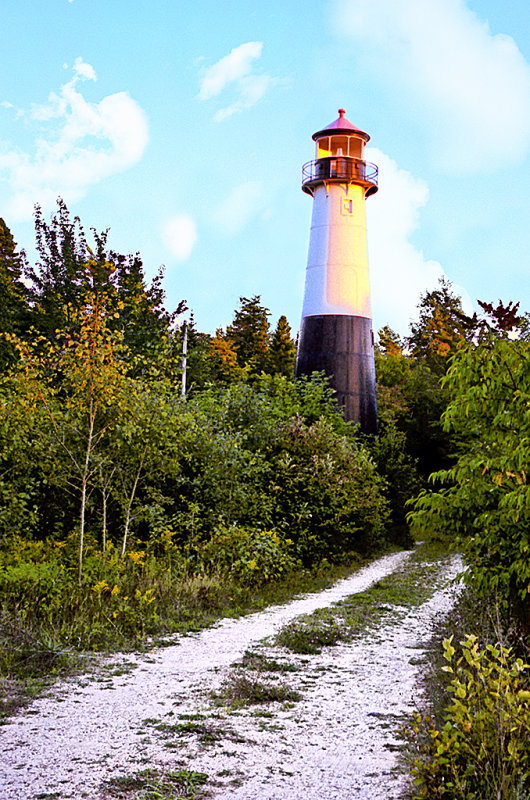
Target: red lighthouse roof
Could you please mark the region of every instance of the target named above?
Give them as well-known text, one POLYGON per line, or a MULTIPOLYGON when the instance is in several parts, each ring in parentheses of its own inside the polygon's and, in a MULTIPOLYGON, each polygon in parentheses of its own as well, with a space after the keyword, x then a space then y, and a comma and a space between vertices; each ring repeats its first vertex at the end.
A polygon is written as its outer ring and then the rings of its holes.
POLYGON ((350 121, 345 118, 345 109, 342 108, 338 110, 339 116, 336 120, 331 123, 324 128, 314 133, 312 137, 315 141, 324 136, 328 136, 334 133, 341 133, 347 135, 356 135, 363 138, 366 143, 370 140, 370 136, 354 125, 350 121))

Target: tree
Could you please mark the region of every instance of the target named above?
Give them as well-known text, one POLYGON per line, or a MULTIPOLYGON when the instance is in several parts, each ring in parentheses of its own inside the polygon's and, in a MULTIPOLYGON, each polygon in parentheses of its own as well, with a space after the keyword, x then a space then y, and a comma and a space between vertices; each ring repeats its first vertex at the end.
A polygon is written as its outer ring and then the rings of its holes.
POLYGON ((31 282, 30 293, 34 324, 47 339, 53 339, 57 330, 74 330, 79 320, 79 313, 92 296, 105 304, 107 311, 107 325, 111 330, 120 332, 128 353, 130 373, 137 375, 152 369, 179 372, 179 345, 173 329, 177 316, 187 308, 184 300, 180 302, 174 312, 169 312, 164 308, 165 294, 162 285, 164 268, 160 268, 149 285, 145 277, 143 263, 139 254, 121 255, 108 247, 108 230, 101 232, 91 229, 93 242, 90 246, 79 216, 72 218, 64 201, 59 198, 57 211, 47 223, 38 205, 35 212, 36 243, 39 259, 35 268, 26 267, 26 274, 31 282))
POLYGON ((296 345, 291 336, 291 328, 285 315, 279 317, 274 333, 271 338, 268 357, 268 371, 273 374, 277 373, 282 375, 289 376, 293 376, 296 357, 296 345))
MULTIPOLYGON (((4 220, 0 217, 0 334, 6 333, 20 335, 29 327, 29 312, 27 290, 22 280, 26 263, 24 251, 18 253, 16 244, 11 233, 4 220)), ((4 338, 0 337, 0 372, 4 372, 15 360, 15 351, 12 345, 4 338)))
POLYGON ((106 243, 106 233, 97 239, 95 260, 98 266, 98 271, 87 272, 90 255, 87 240, 79 217, 71 218, 66 204, 59 198, 57 214, 53 215, 49 224, 45 220, 40 206, 35 206, 35 221, 36 247, 39 259, 35 268, 27 266, 26 274, 31 283, 29 292, 33 310, 34 323, 41 333, 50 338, 56 330, 64 330, 71 327, 73 321, 77 316, 87 293, 95 289, 94 282, 100 284, 105 281, 104 273, 110 273, 111 267, 107 264, 103 253, 106 243))
POLYGON ((226 383, 234 382, 245 379, 248 375, 249 370, 247 365, 241 365, 238 352, 236 349, 233 339, 224 334, 222 330, 218 329, 215 336, 210 338, 208 343, 209 349, 209 355, 211 363, 209 371, 213 374, 214 379, 226 383))
POLYGON ((440 418, 447 405, 449 398, 448 391, 441 385, 440 376, 431 370, 423 357, 414 357, 398 349, 393 338, 385 343, 385 351, 378 345, 375 351, 375 360, 377 383, 378 413, 382 436, 386 436, 386 429, 399 431, 405 434, 405 448, 406 452, 425 480, 434 471, 449 465, 449 459, 452 448, 451 436, 443 430, 440 418))
POLYGON ((449 365, 449 360, 459 347, 470 341, 472 335, 467 318, 463 312, 460 298, 453 293, 451 282, 442 276, 437 288, 422 295, 418 306, 419 320, 410 324, 410 334, 405 341, 411 354, 417 359, 421 358, 424 362, 435 374, 444 375, 449 365))
POLYGON ((266 370, 270 341, 270 329, 268 318, 270 311, 261 304, 259 294, 251 298, 240 297, 240 307, 235 311, 233 320, 227 329, 226 336, 232 342, 237 355, 237 360, 240 367, 248 366, 251 373, 259 373, 266 370))
POLYGON ((383 354, 395 356, 403 354, 403 343, 400 336, 388 326, 384 326, 378 333, 378 337, 377 350, 383 354))
POLYGON ((494 592, 503 604, 508 605, 529 623, 530 549, 530 494, 528 468, 530 461, 530 343, 526 338, 510 339, 507 332, 489 331, 483 333, 478 344, 465 347, 454 356, 444 382, 452 399, 443 416, 444 429, 452 433, 457 442, 456 463, 449 469, 441 470, 431 477, 438 487, 435 491, 423 492, 417 500, 412 522, 417 530, 446 530, 456 533, 470 567, 465 576, 483 593, 494 592))
POLYGON ((105 472, 112 475, 113 494, 122 512, 123 520, 121 540, 121 556, 125 556, 133 522, 144 513, 149 502, 156 493, 158 501, 161 497, 158 487, 162 484, 166 475, 170 475, 174 481, 179 473, 178 457, 181 437, 186 428, 178 397, 176 397, 170 382, 161 380, 148 382, 128 379, 127 392, 121 406, 117 408, 119 415, 108 450, 108 461, 105 472))
POLYGON ((119 410, 127 396, 124 362, 118 356, 120 346, 119 337, 108 328, 105 304, 95 296, 78 313, 71 309, 67 313, 77 329, 77 333, 66 332, 58 333, 53 343, 46 340, 34 342, 12 339, 17 346, 20 358, 18 368, 11 378, 20 413, 35 420, 34 433, 47 444, 49 462, 47 478, 75 493, 79 506, 79 537, 78 578, 80 584, 82 579, 88 498, 97 481, 100 468, 106 458, 107 437, 119 418, 119 410))

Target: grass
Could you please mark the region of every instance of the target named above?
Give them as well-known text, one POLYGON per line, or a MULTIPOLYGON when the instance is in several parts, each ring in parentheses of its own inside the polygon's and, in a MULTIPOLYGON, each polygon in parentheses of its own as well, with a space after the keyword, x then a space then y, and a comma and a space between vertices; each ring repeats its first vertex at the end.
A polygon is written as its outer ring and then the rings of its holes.
POLYGON ((298 594, 321 591, 362 565, 358 558, 348 564, 332 565, 327 563, 315 571, 299 570, 280 581, 258 587, 242 586, 220 578, 197 576, 167 577, 167 570, 151 576, 146 572, 140 576, 138 608, 131 606, 137 592, 124 586, 117 595, 103 591, 98 601, 92 585, 79 589, 75 586, 70 595, 59 602, 56 598, 39 597, 38 608, 43 610, 47 601, 55 607, 53 614, 37 616, 32 609, 34 605, 28 593, 23 599, 13 596, 13 609, 9 597, 4 597, 4 609, 0 611, 0 722, 41 694, 60 676, 77 673, 87 665, 86 651, 127 651, 174 644, 174 634, 198 631, 213 624, 221 617, 234 617, 288 601, 298 594), (22 615, 14 610, 22 601, 28 606, 22 615), (114 620, 112 609, 119 601, 120 612, 114 620), (153 593, 145 599, 149 587, 154 588, 153 593), (151 604, 150 597, 155 594, 158 599, 151 604))
POLYGON ((236 670, 225 680, 218 693, 212 694, 212 699, 218 703, 225 703, 235 708, 257 704, 266 704, 274 702, 298 702, 301 698, 301 694, 283 683, 264 682, 259 677, 240 672, 236 670))
POLYGON ((323 647, 333 646, 342 641, 347 641, 361 634, 381 621, 401 618, 403 610, 420 605, 431 597, 437 586, 440 560, 446 556, 445 549, 425 543, 413 553, 405 566, 381 580, 363 592, 352 595, 328 608, 320 609, 308 615, 303 615, 282 628, 275 638, 275 643, 295 653, 311 655, 320 653, 323 647))
POLYGON ((208 796, 202 790, 209 777, 204 773, 186 770, 172 771, 163 771, 147 769, 128 776, 123 776, 112 779, 104 784, 103 791, 103 797, 119 800, 195 800, 208 796))
MULTIPOLYGON (((223 740, 229 740, 238 742, 245 741, 230 728, 222 727, 201 715, 199 719, 184 719, 184 721, 173 723, 162 722, 159 720, 144 720, 144 724, 149 724, 166 739, 173 737, 180 739, 196 736, 203 746, 211 745, 223 740)), ((199 715, 182 715, 181 719, 189 716, 198 717, 199 715)), ((174 742, 171 746, 175 746, 174 742)))
POLYGON ((267 657, 264 654, 253 651, 247 651, 236 665, 240 668, 261 672, 277 672, 281 673, 292 672, 296 672, 300 670, 300 665, 267 657))
POLYGON ((1 611, 0 616, 0 725, 11 715, 40 695, 53 684, 57 677, 76 673, 87 666, 87 658, 69 648, 63 646, 50 634, 46 633, 26 620, 19 617, 12 617, 1 611))

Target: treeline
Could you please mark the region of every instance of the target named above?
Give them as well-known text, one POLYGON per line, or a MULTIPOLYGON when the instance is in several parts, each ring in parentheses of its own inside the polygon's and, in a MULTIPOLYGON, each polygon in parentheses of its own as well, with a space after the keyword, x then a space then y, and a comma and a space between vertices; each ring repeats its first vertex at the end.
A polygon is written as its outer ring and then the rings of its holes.
POLYGON ((5 618, 51 629, 56 640, 77 641, 84 646, 176 628, 198 604, 212 609, 236 595, 239 587, 257 587, 331 562, 340 563, 384 549, 394 537, 387 481, 378 469, 369 445, 344 420, 322 375, 295 382, 292 378, 296 348, 285 316, 271 329, 268 312, 258 297, 242 298, 230 324, 212 336, 198 331, 191 316, 187 325, 186 393, 182 395, 184 318, 190 316, 183 300, 174 311, 166 311, 161 271, 148 283, 140 255, 121 255, 108 248, 106 232, 87 234, 61 201, 49 222, 36 209, 37 264, 30 267, 3 220, 0 224, 0 279, 3 298, 0 346, 0 588, 5 618))
POLYGON ((514 551, 523 553, 519 531, 528 513, 523 450, 512 441, 506 453, 508 430, 519 437, 525 425, 527 323, 514 306, 483 306, 483 317, 468 318, 447 280, 420 299, 418 317, 404 340, 387 327, 381 329, 376 354, 380 431, 377 438, 363 438, 353 425, 345 423, 324 376, 292 380, 296 348, 287 319, 282 315, 273 331, 260 297, 242 298, 230 324, 212 336, 198 331, 184 300, 172 311, 166 310, 162 270, 148 283, 140 255, 121 255, 109 249, 106 232, 86 234, 62 201, 48 222, 38 208, 35 215, 37 263, 31 267, 4 222, 0 220, 0 288, 3 300, 0 321, 0 523, 3 594, 6 606, 24 614, 38 596, 43 614, 50 600, 63 609, 85 597, 118 625, 121 605, 152 589, 152 609, 159 607, 153 574, 220 577, 255 586, 300 568, 315 569, 324 560, 337 562, 411 541, 406 504, 423 490, 412 521, 417 531, 445 529, 460 535, 478 585, 496 574, 494 585, 505 588, 506 603, 523 605, 526 574, 514 551), (188 318, 186 392, 182 397, 184 317, 188 318), (99 601, 110 590, 115 618, 99 601), (428 482, 433 473, 447 484, 436 492, 428 482), (490 547, 492 539, 500 536, 512 545, 490 547), (469 464, 473 464, 474 489, 469 493, 469 464), (487 461, 501 454, 519 461, 487 461))

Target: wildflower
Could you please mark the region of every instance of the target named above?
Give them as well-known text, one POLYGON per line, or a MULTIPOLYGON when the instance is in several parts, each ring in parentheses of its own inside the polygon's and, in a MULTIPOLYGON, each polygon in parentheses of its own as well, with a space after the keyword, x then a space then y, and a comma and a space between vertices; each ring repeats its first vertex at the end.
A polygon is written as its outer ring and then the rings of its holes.
POLYGON ((142 566, 144 565, 143 559, 145 555, 145 551, 130 551, 127 555, 131 560, 134 564, 142 566))

